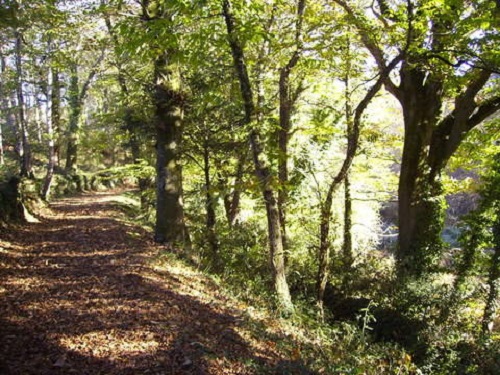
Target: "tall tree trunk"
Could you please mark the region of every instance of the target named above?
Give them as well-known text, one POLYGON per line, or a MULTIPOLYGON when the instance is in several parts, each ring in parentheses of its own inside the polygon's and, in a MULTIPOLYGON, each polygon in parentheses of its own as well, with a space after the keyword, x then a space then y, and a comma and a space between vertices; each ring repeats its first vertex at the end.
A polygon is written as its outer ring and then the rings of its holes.
MULTIPOLYGON (((156 147, 156 209, 155 242, 164 243, 171 248, 180 247, 186 250, 190 250, 190 241, 184 217, 181 156, 183 121, 184 97, 180 67, 175 60, 180 52, 172 48, 165 50, 153 43, 149 48, 161 51, 154 61, 154 90, 152 99, 155 109, 156 147)), ((172 16, 167 3, 156 1, 152 4, 148 0, 144 0, 140 2, 142 10, 141 19, 146 21, 146 31, 151 33, 150 22, 161 19, 172 22, 172 16)))
POLYGON ((53 178, 55 166, 56 166, 56 151, 55 146, 56 130, 58 130, 60 126, 60 89, 59 74, 57 69, 51 67, 49 71, 49 80, 48 107, 47 126, 48 148, 48 157, 47 172, 45 177, 41 195, 43 199, 48 199, 53 178))
POLYGON ((268 225, 268 235, 270 251, 270 262, 274 288, 277 295, 278 303, 283 312, 288 313, 293 312, 293 306, 285 272, 285 259, 281 232, 278 206, 275 192, 271 184, 271 172, 262 155, 263 152, 259 134, 254 123, 256 120, 256 113, 252 89, 247 69, 244 53, 235 31, 235 23, 231 5, 229 0, 223 0, 223 14, 226 24, 229 42, 236 72, 240 83, 240 89, 244 104, 245 114, 245 124, 251 126, 249 137, 256 174, 258 179, 265 203, 268 225))
POLYGON ((212 189, 212 183, 210 174, 211 170, 210 163, 210 149, 208 139, 205 139, 203 146, 203 156, 204 164, 203 164, 205 183, 205 197, 206 219, 206 227, 207 239, 210 250, 210 261, 213 271, 217 273, 221 273, 223 265, 220 257, 217 237, 215 229, 216 224, 215 199, 212 189))
MULTIPOLYGON (((342 290, 346 297, 349 293, 352 280, 353 251, 352 246, 352 200, 351 193, 350 172, 348 171, 344 178, 344 216, 342 258, 343 267, 342 286, 342 290)), ((347 127, 347 138, 352 137, 353 133, 352 103, 350 79, 351 71, 351 43, 349 37, 347 40, 347 51, 346 72, 344 80, 345 86, 345 115, 347 127)))
POLYGON ((344 179, 344 215, 343 238, 343 249, 342 259, 343 267, 342 288, 344 295, 348 295, 350 291, 352 282, 352 276, 354 257, 353 250, 352 227, 352 202, 350 176, 347 173, 344 179))
POLYGON ((289 79, 290 69, 282 69, 280 76, 279 88, 280 104, 279 117, 280 125, 278 132, 278 146, 279 150, 278 157, 278 178, 279 182, 278 199, 278 205, 283 245, 285 252, 288 251, 288 241, 286 228, 287 226, 287 218, 288 188, 288 181, 289 177, 288 168, 288 161, 289 157, 288 148, 289 138, 291 127, 291 105, 289 89, 289 79))
POLYGON ((172 246, 185 245, 188 241, 185 229, 182 193, 182 170, 180 162, 182 135, 183 102, 180 90, 180 73, 177 66, 167 60, 170 56, 164 55, 156 59, 155 65, 155 103, 157 148, 157 194, 155 240, 161 243, 166 243, 172 246))
MULTIPOLYGON (((0 54, 0 97, 3 98, 0 108, 0 115, 4 118, 8 118, 8 110, 7 106, 8 102, 5 100, 6 96, 5 88, 3 83, 5 70, 6 70, 6 63, 3 54, 0 54)), ((0 122, 0 165, 5 165, 4 157, 3 134, 3 129, 2 122, 0 122)))
POLYGON ((40 145, 41 144, 43 140, 42 136, 43 132, 42 127, 43 120, 42 119, 43 114, 42 113, 42 102, 40 99, 40 95, 43 94, 39 92, 35 92, 36 98, 36 102, 34 110, 34 117, 35 115, 34 121, 36 128, 37 141, 40 145))
POLYGON ((289 196, 288 191, 289 190, 288 183, 289 176, 288 169, 289 156, 288 149, 291 127, 291 117, 298 95, 292 95, 290 84, 290 76, 292 71, 299 61, 302 51, 302 30, 303 16, 306 4, 306 0, 297 0, 297 14, 295 36, 295 49, 287 64, 280 69, 279 88, 279 115, 278 144, 279 151, 278 162, 278 177, 280 188, 278 191, 278 205, 283 243, 285 254, 288 252, 288 241, 286 229, 287 225, 287 204, 289 196))
POLYGON ((440 259, 442 247, 441 233, 444 223, 445 203, 441 181, 441 174, 449 160, 469 131, 500 108, 500 96, 478 105, 475 100, 477 94, 488 80, 491 73, 481 70, 471 77, 469 84, 461 94, 455 98, 455 109, 442 119, 440 119, 443 91, 443 83, 431 73, 414 68, 410 62, 403 64, 401 71, 401 86, 398 97, 403 109, 405 128, 405 136, 399 184, 399 244, 397 254, 397 270, 400 278, 418 277, 432 270, 440 259))
POLYGON ((243 180, 245 165, 247 161, 248 155, 248 150, 246 145, 244 151, 239 155, 236 169, 236 173, 234 181, 232 194, 230 200, 225 200, 226 207, 229 207, 228 214, 228 222, 231 228, 233 226, 237 223, 239 217, 241 196, 243 180))
POLYGON ((230 228, 236 225, 239 219, 241 195, 242 191, 243 179, 248 156, 248 145, 245 141, 244 145, 244 149, 238 146, 235 150, 237 159, 237 162, 231 188, 229 188, 229 178, 225 176, 220 172, 222 167, 217 160, 216 169, 220 171, 217 174, 217 182, 220 190, 224 192, 223 197, 223 201, 226 219, 230 228))
POLYGON ((405 63, 402 69, 401 96, 405 128, 405 135, 399 182, 399 204, 398 208, 399 226, 399 245, 397 253, 398 272, 400 276, 419 276, 426 272, 437 259, 442 248, 441 231, 444 218, 444 202, 442 196, 442 189, 440 181, 441 168, 435 168, 431 165, 428 152, 434 130, 438 123, 441 110, 441 99, 443 84, 438 80, 434 80, 432 76, 428 77, 425 73, 414 68, 405 63))
MULTIPOLYGON (((2 125, 0 122, 0 165, 4 165, 5 163, 4 159, 4 155, 3 138, 2 125)), ((2 110, 1 112, 3 112, 2 110)))
POLYGON ((21 166, 20 175, 23 177, 33 177, 31 148, 28 137, 28 131, 25 110, 25 103, 23 89, 23 80, 22 57, 22 45, 23 47, 22 35, 19 31, 15 31, 15 55, 17 82, 17 91, 18 113, 20 136, 20 142, 22 146, 22 152, 20 153, 21 159, 21 166))
POLYGON ((82 104, 79 98, 79 86, 78 67, 76 63, 70 64, 70 80, 68 92, 69 96, 69 104, 70 110, 68 130, 68 139, 65 170, 69 172, 75 171, 78 167, 77 165, 80 122, 82 108, 82 104))
POLYGON ((74 171, 78 169, 78 154, 80 123, 80 119, 84 102, 93 79, 97 73, 99 67, 105 56, 105 49, 103 49, 91 68, 85 80, 81 86, 79 85, 78 66, 76 62, 72 62, 70 65, 70 77, 69 94, 70 114, 68 130, 68 140, 65 170, 68 172, 74 171))
POLYGON ((483 334, 491 332, 492 328, 491 326, 496 312, 498 311, 499 303, 500 275, 500 209, 496 207, 495 214, 496 218, 493 224, 493 233, 494 253, 493 251, 488 280, 489 292, 487 297, 482 320, 482 330, 483 334))
POLYGON ((322 310, 325 291, 328 279, 330 260, 330 253, 331 249, 330 244, 330 227, 332 211, 333 197, 334 192, 338 184, 331 184, 324 201, 322 202, 320 210, 320 239, 318 255, 318 269, 316 282, 317 298, 320 309, 322 310))

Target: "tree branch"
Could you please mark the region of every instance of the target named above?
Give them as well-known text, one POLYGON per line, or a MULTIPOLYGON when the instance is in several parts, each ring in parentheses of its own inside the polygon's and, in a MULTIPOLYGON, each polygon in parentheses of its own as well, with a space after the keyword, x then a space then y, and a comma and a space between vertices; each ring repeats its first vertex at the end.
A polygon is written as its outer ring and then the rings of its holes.
POLYGON ((470 129, 478 125, 483 121, 500 110, 500 95, 490 99, 484 102, 476 108, 474 115, 469 118, 468 125, 470 129))
MULTIPOLYGON (((361 40, 362 42, 369 51, 375 60, 380 73, 386 70, 387 64, 382 49, 378 46, 376 42, 372 37, 370 31, 366 26, 366 22, 363 22, 358 15, 356 15, 354 10, 343 0, 333 0, 344 9, 353 22, 360 34, 361 40)), ((388 91, 398 99, 401 95, 401 89, 387 76, 383 84, 388 91)))
POLYGON ((429 160, 433 170, 438 171, 444 166, 447 160, 451 157, 467 134, 476 126, 488 117, 500 109, 500 96, 495 97, 486 101, 479 105, 475 101, 476 96, 489 80, 491 73, 483 70, 477 72, 471 79, 464 92, 455 99, 455 109, 441 121, 432 136, 431 147, 431 151, 429 155, 429 160))
POLYGON ((368 105, 378 92, 390 73, 402 59, 404 55, 400 54, 390 62, 388 66, 383 71, 376 82, 368 91, 364 97, 357 106, 354 112, 354 116, 352 132, 348 138, 348 142, 346 155, 340 170, 334 178, 329 188, 328 196, 332 195, 337 186, 343 181, 349 170, 357 150, 359 142, 359 138, 361 127, 361 118, 368 105))
POLYGON ((79 102, 82 102, 84 100, 91 83, 91 82, 97 73, 99 65, 100 65, 104 58, 106 49, 107 48, 103 47, 100 55, 93 65, 81 89, 80 93, 78 97, 79 102))

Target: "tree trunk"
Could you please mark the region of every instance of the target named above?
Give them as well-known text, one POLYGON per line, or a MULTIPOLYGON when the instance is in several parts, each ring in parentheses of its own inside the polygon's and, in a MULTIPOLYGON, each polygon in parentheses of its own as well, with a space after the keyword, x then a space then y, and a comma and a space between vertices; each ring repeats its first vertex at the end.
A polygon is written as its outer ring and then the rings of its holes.
POLYGON ((348 295, 351 288, 354 257, 353 251, 352 230, 352 208, 351 185, 349 175, 348 173, 344 179, 344 216, 343 239, 343 252, 342 257, 343 269, 342 288, 344 295, 348 295))
POLYGON ((445 202, 440 177, 449 159, 454 153, 468 133, 485 119, 500 109, 500 97, 495 97, 477 104, 476 96, 492 74, 487 71, 480 71, 470 77, 468 86, 455 98, 454 109, 445 117, 438 121, 441 110, 443 90, 443 83, 429 72, 419 70, 406 63, 401 68, 401 86, 398 97, 403 109, 405 128, 405 136, 399 186, 399 245, 397 253, 397 272, 400 277, 418 277, 432 270, 441 256, 442 245, 441 234, 444 223, 445 202))
POLYGON ((37 143, 41 144, 43 140, 42 135, 43 132, 42 127, 43 120, 42 119, 42 102, 40 99, 41 92, 35 92, 36 98, 36 102, 34 110, 34 119, 34 123, 36 127, 37 143))
POLYGON ((252 89, 248 73, 243 50, 239 41, 236 35, 234 18, 229 0, 223 0, 223 14, 226 24, 229 42, 236 72, 240 83, 240 89, 244 104, 245 114, 245 124, 251 127, 249 137, 253 158, 255 170, 263 196, 265 202, 268 225, 268 235, 270 251, 270 263, 274 287, 275 291, 277 295, 278 303, 283 312, 287 314, 293 312, 293 306, 285 272, 285 259, 280 224, 279 211, 275 192, 271 184, 272 177, 270 169, 262 157, 263 152, 259 135, 255 124, 256 120, 256 113, 252 89))
POLYGON ((45 177, 41 195, 44 200, 48 199, 53 178, 55 166, 57 161, 55 145, 56 131, 60 126, 60 89, 59 74, 57 70, 58 69, 50 68, 49 75, 49 80, 48 107, 47 126, 48 148, 48 157, 47 172, 45 177))
POLYGON ((234 181, 232 194, 228 201, 227 197, 225 200, 225 204, 228 209, 228 222, 230 227, 232 227, 238 222, 240 210, 240 204, 242 188, 245 165, 247 161, 248 155, 248 147, 246 143, 245 150, 239 155, 236 171, 236 175, 234 181))
POLYGON ((80 119, 82 107, 82 103, 79 99, 79 89, 78 66, 74 62, 70 67, 70 71, 69 98, 70 113, 69 117, 68 134, 68 140, 65 169, 68 173, 74 171, 79 167, 77 166, 80 123, 80 119))
POLYGON ((430 165, 429 153, 433 132, 438 123, 441 107, 442 82, 429 77, 423 72, 409 66, 405 62, 401 74, 401 102, 403 110, 405 129, 405 135, 399 182, 399 205, 398 209, 399 225, 399 245, 397 253, 397 261, 398 275, 406 277, 418 277, 429 270, 438 258, 442 249, 441 233, 444 217, 444 204, 440 179, 441 169, 430 165))
POLYGON ((206 225, 207 240, 210 251, 210 261, 212 270, 217 273, 221 273, 223 265, 220 257, 217 237, 215 229, 216 221, 215 203, 216 205, 215 197, 213 196, 211 176, 210 175, 211 168, 210 167, 210 147, 209 149, 208 138, 204 143, 203 147, 205 188, 206 225))
POLYGON ((223 192, 223 203, 226 219, 229 226, 231 228, 237 224, 239 219, 241 195, 246 162, 248 157, 248 143, 244 143, 245 149, 236 148, 235 151, 237 159, 237 163, 231 188, 229 186, 229 178, 222 173, 222 166, 220 165, 220 161, 216 160, 217 163, 216 168, 219 172, 217 174, 217 182, 219 190, 223 192))
POLYGON ((487 298, 482 320, 482 330, 483 334, 491 332, 494 317, 499 305, 500 263, 500 209, 497 208, 495 213, 496 219, 493 225, 493 232, 494 252, 492 255, 491 263, 488 280, 489 292, 487 298))
POLYGON ((20 150, 21 162, 21 166, 20 175, 23 177, 33 177, 31 147, 28 138, 28 132, 25 111, 25 105, 23 89, 22 51, 22 36, 20 32, 16 30, 15 35, 15 60, 16 64, 17 86, 18 115, 20 135, 20 142, 22 146, 22 150, 20 150))
POLYGON ((324 296, 328 279, 330 260, 330 225, 332 212, 333 194, 337 185, 331 184, 325 199, 321 206, 320 217, 320 244, 318 254, 318 260, 319 260, 316 284, 317 295, 317 299, 321 309, 323 304, 324 296))
POLYGON ((4 157, 3 137, 2 126, 0 122, 0 124, 0 165, 4 165, 5 164, 4 157))
POLYGON ((70 115, 68 131, 68 141, 65 170, 69 172, 74 171, 78 169, 78 152, 80 125, 80 119, 83 105, 88 91, 92 82, 105 55, 105 49, 103 49, 100 55, 95 61, 81 87, 79 87, 78 66, 76 62, 70 63, 70 80, 69 93, 70 115))
MULTIPOLYGON (((2 102, 0 105, 0 115, 4 118, 8 118, 8 103, 6 99, 6 95, 5 88, 3 83, 4 75, 6 68, 6 63, 3 54, 0 54, 0 78, 1 76, 0 83, 0 97, 3 98, 2 102)), ((1 122, 0 124, 0 166, 5 164, 4 156, 3 135, 3 127, 1 122)))
POLYGON ((184 246, 188 241, 184 221, 182 185, 182 168, 180 162, 182 135, 183 102, 180 90, 180 73, 176 65, 168 62, 169 56, 164 55, 158 58, 155 63, 155 103, 157 148, 157 194, 155 240, 160 243, 166 243, 171 246, 184 246))
MULTIPOLYGON (((171 249, 178 248, 188 250, 191 244, 184 218, 181 156, 183 121, 184 97, 180 67, 174 60, 180 52, 172 48, 165 50, 157 45, 152 38, 151 50, 159 51, 154 61, 154 89, 152 98, 155 110, 156 146, 156 207, 155 242, 164 243, 171 249)), ((141 19, 146 22, 146 30, 151 33, 150 22, 159 20, 172 21, 172 15, 169 11, 167 3, 156 1, 151 5, 149 0, 144 0, 140 2, 142 10, 141 19)), ((171 26, 166 21, 165 26, 171 26)))
POLYGON ((288 178, 289 180, 288 166, 289 156, 288 149, 291 127, 291 117, 298 95, 292 96, 290 86, 290 76, 293 70, 299 61, 302 51, 302 26, 304 10, 305 10, 306 0, 297 0, 297 14, 295 34, 295 50, 286 65, 280 69, 279 90, 279 114, 278 145, 279 150, 278 159, 278 178, 280 187, 278 191, 278 204, 283 244, 285 254, 289 251, 287 233, 286 229, 287 225, 287 205, 289 196, 288 191, 288 178))

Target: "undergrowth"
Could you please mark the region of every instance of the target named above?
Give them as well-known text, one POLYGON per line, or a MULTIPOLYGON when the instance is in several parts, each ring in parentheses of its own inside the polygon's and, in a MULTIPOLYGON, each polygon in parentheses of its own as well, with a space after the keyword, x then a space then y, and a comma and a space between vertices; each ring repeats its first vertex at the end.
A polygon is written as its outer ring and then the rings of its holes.
MULTIPOLYGON (((461 308, 454 311, 454 316, 444 322, 440 320, 440 312, 450 297, 450 277, 445 271, 409 285, 403 290, 394 288, 395 279, 391 264, 378 257, 367 257, 354 268, 355 281, 348 297, 333 284, 328 287, 323 315, 314 300, 314 285, 307 281, 313 277, 314 264, 302 264, 299 268, 289 265, 292 291, 294 295, 295 313, 287 319, 281 317, 275 306, 267 264, 265 236, 257 222, 251 222, 229 231, 220 230, 219 247, 225 266, 222 272, 213 274, 205 261, 206 251, 201 226, 192 225, 191 233, 197 260, 197 271, 210 279, 227 298, 244 311, 245 323, 251 340, 270 342, 288 360, 273 370, 255 367, 256 373, 307 374, 496 374, 500 368, 498 356, 500 349, 498 333, 487 337, 481 334, 477 327, 483 305, 479 302, 484 292, 472 293, 461 308)), ((151 225, 153 219, 140 209, 138 193, 128 192, 127 199, 136 199, 136 204, 118 205, 135 224, 151 225)), ((156 261, 172 263, 191 268, 180 251, 175 253, 162 253, 156 261)), ((191 213, 190 220, 202 220, 191 213)))

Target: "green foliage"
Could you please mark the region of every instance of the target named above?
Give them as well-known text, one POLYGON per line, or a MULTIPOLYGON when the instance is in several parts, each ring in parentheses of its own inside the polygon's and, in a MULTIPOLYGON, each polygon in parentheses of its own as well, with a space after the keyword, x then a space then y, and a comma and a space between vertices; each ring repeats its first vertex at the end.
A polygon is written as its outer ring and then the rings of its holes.
POLYGON ((137 179, 135 180, 144 179, 153 179, 155 174, 155 168, 150 165, 146 160, 139 160, 133 164, 128 164, 99 171, 98 174, 106 179, 137 179))

